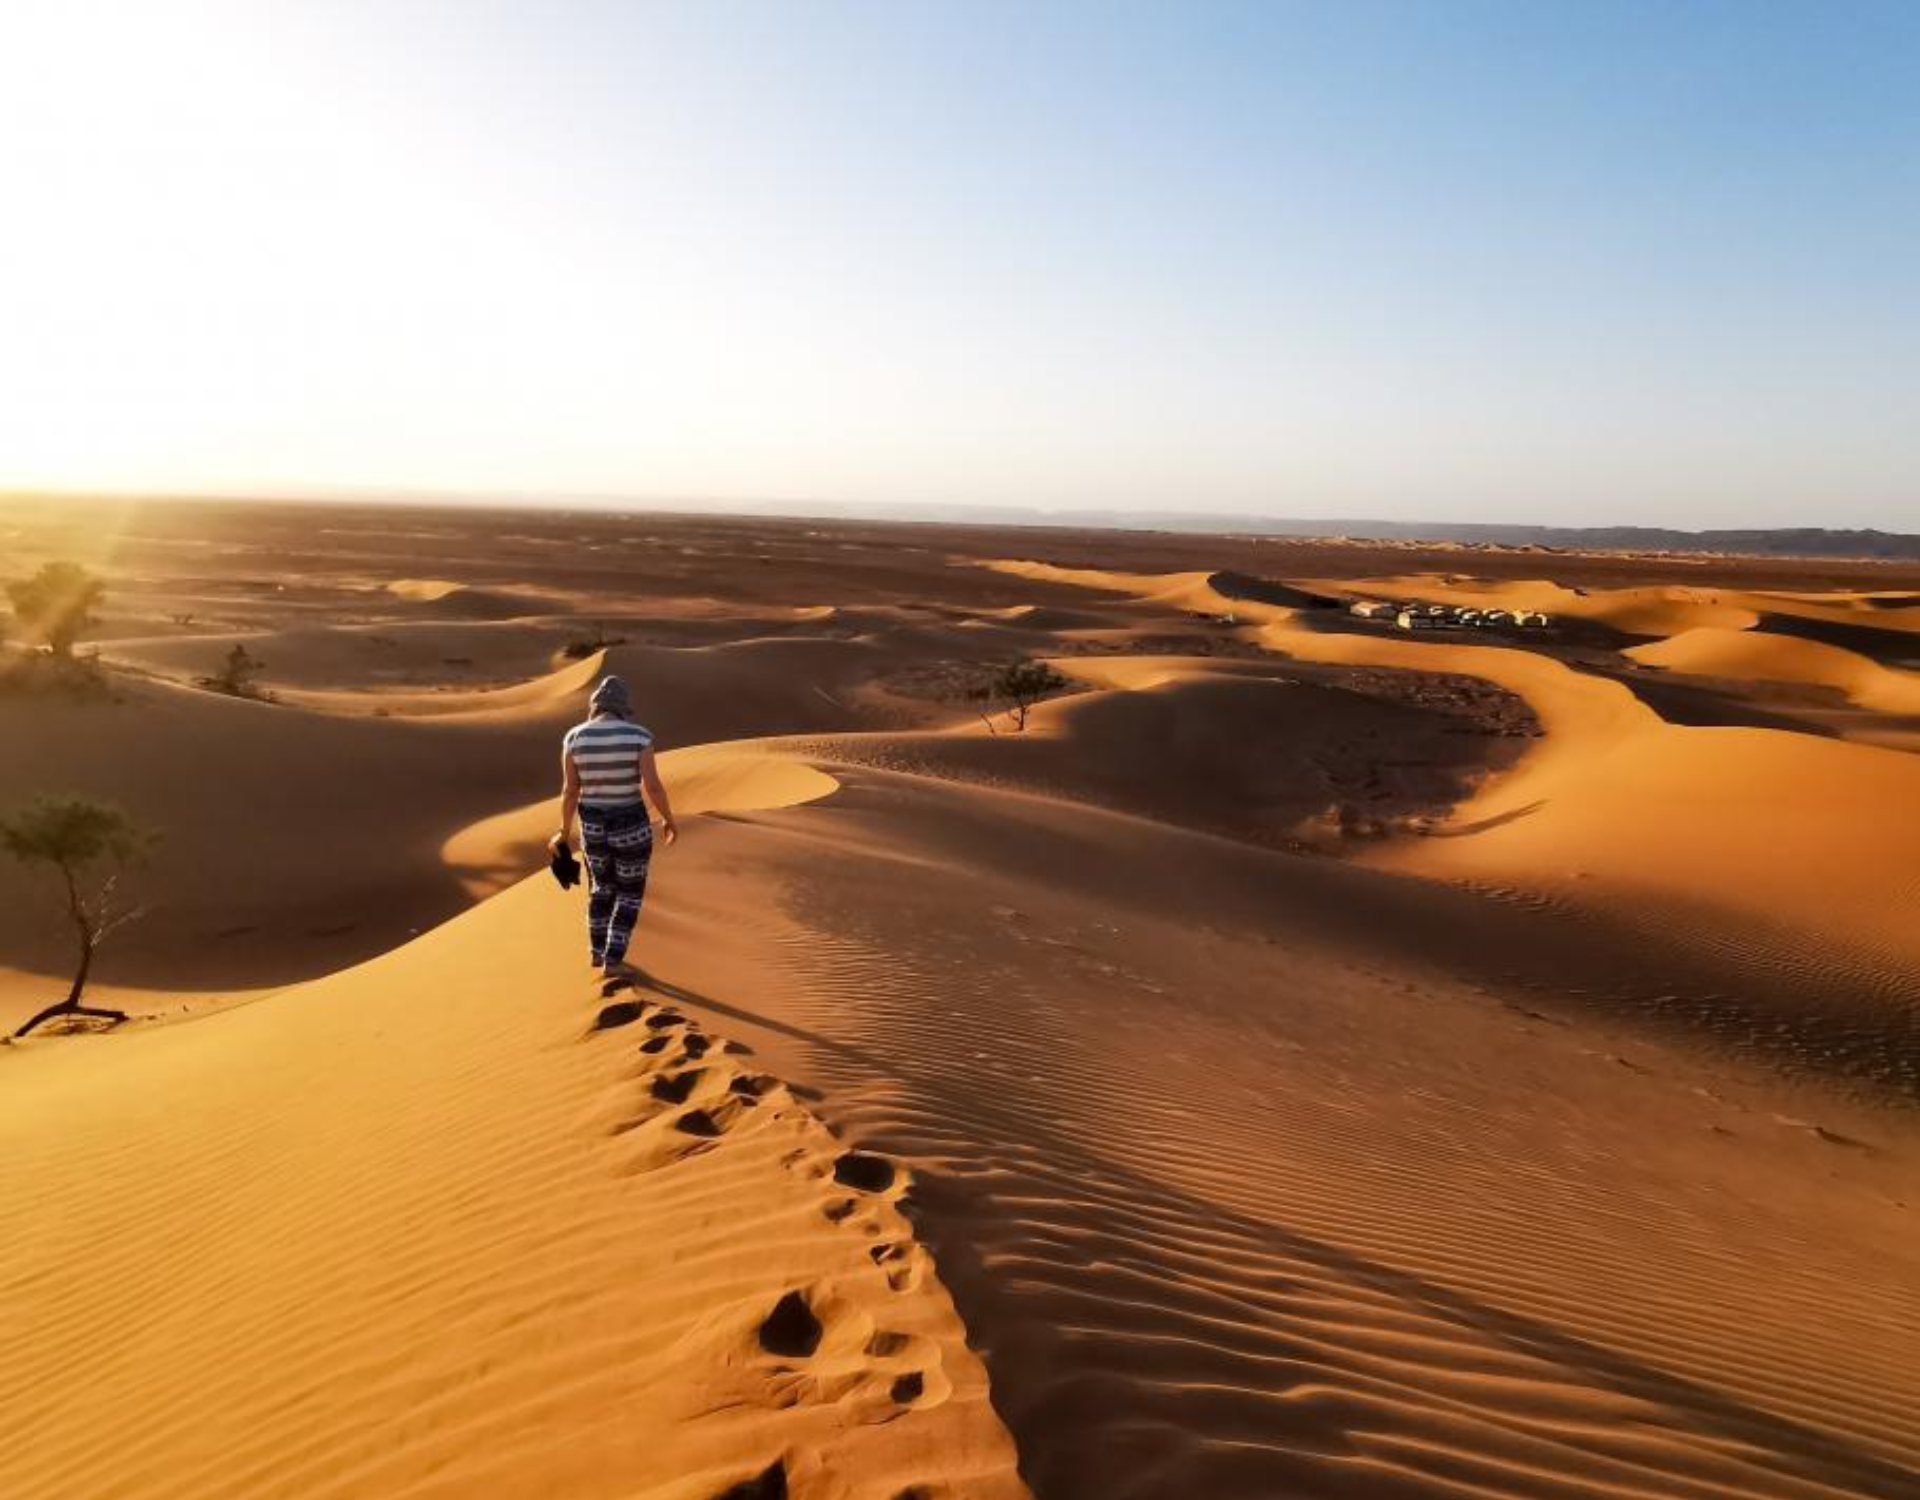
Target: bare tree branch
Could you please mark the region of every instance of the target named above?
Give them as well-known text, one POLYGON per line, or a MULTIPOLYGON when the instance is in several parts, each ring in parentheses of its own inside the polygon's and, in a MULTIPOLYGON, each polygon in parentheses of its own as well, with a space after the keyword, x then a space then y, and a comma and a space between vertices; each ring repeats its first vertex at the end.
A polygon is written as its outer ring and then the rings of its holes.
POLYGON ((41 796, 12 814, 0 816, 0 851, 26 862, 50 865, 59 875, 77 948, 77 965, 67 997, 30 1018, 14 1035, 23 1036, 50 1019, 64 1015, 87 1016, 115 1023, 128 1019, 124 1012, 82 1004, 98 946, 107 936, 142 915, 145 908, 136 905, 117 910, 122 870, 151 844, 153 835, 115 807, 76 797, 41 796), (89 890, 90 873, 97 865, 105 867, 89 890))
POLYGON ((129 907, 106 918, 96 927, 95 936, 96 945, 104 940, 112 933, 145 917, 152 908, 143 904, 129 907))

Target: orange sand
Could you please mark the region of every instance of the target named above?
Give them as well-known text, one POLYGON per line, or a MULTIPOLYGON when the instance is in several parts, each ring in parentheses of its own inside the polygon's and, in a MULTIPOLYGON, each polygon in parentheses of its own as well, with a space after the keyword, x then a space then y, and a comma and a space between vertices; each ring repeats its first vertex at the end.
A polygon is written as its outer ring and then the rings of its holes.
MULTIPOLYGON (((139 1013, 127 1027, 0 1048, 0 1398, 8 1497, 794 1496, 796 1500, 1255 1500, 1291 1496, 1830 1500, 1914 1494, 1920 1442, 1915 1008, 1920 1007, 1920 760, 1905 751, 1913 580, 1900 571, 1568 558, 1263 542, 796 523, 237 507, 114 511, 112 526, 18 519, 0 576, 61 550, 108 569, 107 697, 0 696, 0 803, 46 787, 114 797, 168 833, 136 887, 153 911, 103 954, 99 993, 139 1013), (602 995, 581 959, 581 902, 536 873, 554 818, 558 736, 606 669, 628 676, 660 741, 684 836, 658 855, 631 989, 602 995), (1583 641, 1414 638, 1359 626, 1306 596, 1523 601, 1596 627, 1583 641), (1014 655, 1049 659, 1069 683, 1021 731, 966 690, 1014 655), (235 639, 269 664, 258 703, 194 687, 235 639), (1887 743, 1833 738, 1778 705, 1833 702, 1887 743), (1295 587, 1282 605, 1222 593, 1225 569, 1295 587), (1657 685, 1697 691, 1692 723, 1666 717, 1657 685)), ((0 867, 0 1018, 44 1004, 67 959, 45 885, 0 867)))

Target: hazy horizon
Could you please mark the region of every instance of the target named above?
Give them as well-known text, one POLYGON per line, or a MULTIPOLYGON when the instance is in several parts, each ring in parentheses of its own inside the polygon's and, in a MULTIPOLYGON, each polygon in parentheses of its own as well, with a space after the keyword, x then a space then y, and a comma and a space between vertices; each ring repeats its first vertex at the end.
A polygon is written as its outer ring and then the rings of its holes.
POLYGON ((826 497, 763 496, 472 494, 451 492, 342 489, 159 493, 135 490, 0 490, 0 503, 48 504, 66 501, 138 508, 145 505, 262 506, 294 505, 574 513, 584 515, 688 516, 996 526, 1043 527, 1289 536, 1459 540, 1466 533, 1591 532, 1602 547, 1604 534, 1636 531, 1705 536, 1742 534, 1785 536, 1798 531, 1835 536, 1874 533, 1903 540, 1920 539, 1920 529, 1893 527, 1852 527, 1814 523, 1775 526, 1745 525, 1735 521, 1708 527, 1586 519, 1568 523, 1482 520, 1460 515, 1383 516, 1101 506, 1025 506, 1010 502, 843 500, 826 497))
POLYGON ((1913 528, 1920 460, 1920 13, 1901 5, 1447 5, 958 6, 234 4, 201 0, 136 8, 84 3, 0 20, 0 200, 18 231, 0 245, 0 490, 192 492, 647 504, 961 506, 1556 526, 1913 528))

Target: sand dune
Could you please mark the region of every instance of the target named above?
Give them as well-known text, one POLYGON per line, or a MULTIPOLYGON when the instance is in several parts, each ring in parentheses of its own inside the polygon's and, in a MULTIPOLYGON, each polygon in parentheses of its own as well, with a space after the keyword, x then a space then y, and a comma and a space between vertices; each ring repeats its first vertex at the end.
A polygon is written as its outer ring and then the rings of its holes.
MULTIPOLYGON (((1804 967, 1813 941, 1819 966, 1843 971, 1859 991, 1906 1015, 1920 1000, 1920 886, 1909 877, 1907 851, 1920 846, 1920 760, 1896 751, 1762 730, 1694 729, 1666 724, 1617 683, 1587 676, 1537 652, 1311 631, 1288 608, 1238 603, 1273 649, 1307 660, 1415 668, 1484 677, 1522 696, 1538 716, 1546 735, 1515 769, 1461 803, 1440 835, 1382 850, 1376 857, 1397 869, 1549 893, 1663 932, 1699 932, 1711 944, 1717 925, 1737 924, 1743 954, 1764 966, 1804 967)), ((1144 602, 1193 601, 1189 579, 1124 577, 1095 571, 1077 580, 1092 588, 1135 592, 1144 602)))
POLYGON ((604 651, 567 662, 525 680, 503 686, 463 690, 393 691, 360 691, 290 690, 281 694, 286 702, 300 707, 342 713, 377 713, 384 717, 524 718, 532 713, 550 712, 560 716, 576 712, 583 695, 606 669, 604 651))
POLYGON ((1869 593, 1810 593, 1680 585, 1591 588, 1572 587, 1544 579, 1490 579, 1434 574, 1398 574, 1381 577, 1304 580, 1305 586, 1342 597, 1404 599, 1480 608, 1538 611, 1564 619, 1593 621, 1630 635, 1666 637, 1697 629, 1745 631, 1771 615, 1897 632, 1920 631, 1920 607, 1869 593))
POLYGON ((281 630, 215 631, 117 638, 101 643, 104 659, 187 683, 216 672, 233 644, 243 644, 251 656, 265 663, 258 685, 273 691, 327 689, 350 691, 445 688, 480 683, 491 685, 533 678, 554 670, 560 648, 583 633, 576 621, 410 621, 381 620, 362 624, 300 624, 281 630))
MULTIPOLYGON (((760 751, 750 744, 701 746, 665 752, 659 759, 662 775, 670 785, 677 818, 690 818, 712 813, 733 814, 801 805, 832 794, 839 783, 811 764, 760 751)), ((469 895, 480 900, 515 883, 545 859, 544 849, 557 824, 557 801, 551 794, 525 806, 483 820, 455 834, 442 848, 442 857, 469 895)))
POLYGON ((1920 597, 1910 592, 1865 590, 1814 594, 1801 591, 1780 590, 1760 592, 1756 597, 1774 610, 1808 619, 1829 621, 1834 623, 1867 626, 1877 630, 1920 633, 1920 597))
POLYGON ((647 692, 660 707, 649 724, 672 742, 685 743, 757 732, 755 726, 785 728, 815 723, 845 726, 850 715, 849 696, 890 663, 912 659, 911 631, 887 640, 772 636, 686 647, 620 644, 507 688, 379 694, 316 693, 288 694, 289 702, 339 712, 379 712, 394 717, 456 717, 472 721, 525 718, 527 709, 546 711, 554 724, 578 713, 586 685, 607 672, 620 674, 647 692))
POLYGON ((1053 633, 1074 631, 1106 626, 1107 620, 1096 611, 1067 609, 1056 606, 1027 604, 1009 606, 1002 610, 983 611, 976 618, 1022 629, 1053 633))
POLYGON ((1891 714, 1920 714, 1920 674, 1892 670, 1854 652, 1808 640, 1752 632, 1699 628, 1686 631, 1664 641, 1630 649, 1626 654, 1646 664, 1697 675, 1807 684, 1836 688, 1860 707, 1891 714))
POLYGON ((1606 907, 1662 930, 1688 930, 1711 911, 1741 932, 1740 943, 1762 963, 1799 965, 1816 941, 1819 963, 1844 970, 1897 1006, 1911 1006, 1920 965, 1920 888, 1904 876, 1904 850, 1920 835, 1920 761, 1899 752, 1766 730, 1687 728, 1666 724, 1617 684, 1586 677, 1538 655, 1484 648, 1364 642, 1361 648, 1327 645, 1335 639, 1280 626, 1271 627, 1279 648, 1314 659, 1371 660, 1482 675, 1525 697, 1547 733, 1516 769, 1456 809, 1445 835, 1381 855, 1399 867, 1436 875, 1490 880, 1606 907))
POLYGON ((430 579, 397 579, 387 584, 387 589, 399 598, 418 603, 437 603, 462 590, 465 585, 453 581, 430 579))
MULTIPOLYGON (((1916 1494, 1920 1013, 1920 758, 1769 725, 1817 679, 1875 734, 1902 732, 1886 690, 1913 582, 1895 569, 1420 552, 1435 588, 1571 599, 1594 629, 1493 646, 1369 631, 1315 600, 1412 586, 1409 551, 1347 544, 682 519, 248 511, 204 544, 152 517, 119 534, 105 698, 0 694, 0 788, 111 795, 169 831, 141 886, 155 910, 111 947, 99 977, 143 1016, 118 1031, 0 1047, 0 1406, 9 1497, 649 1496, 651 1500, 1267 1500, 1294 1497, 1815 1500, 1916 1494), (602 995, 581 963, 581 896, 532 878, 554 818, 555 738, 602 670, 628 677, 661 741, 685 836, 660 857, 636 946, 642 989, 602 995), (1740 728, 1677 725, 1629 686, 1661 658, 1750 717, 1740 728), (207 652, 242 637, 284 672, 268 705, 187 688, 207 652), (1019 731, 972 691, 1017 656, 1045 658, 1069 680, 1019 731), (620 643, 582 661, 554 654, 599 627, 620 643)), ((41 883, 0 867, 0 1009, 45 1000, 64 958, 41 883)))
POLYGON ((943 730, 800 741, 801 745, 869 765, 1032 791, 1124 810, 1263 844, 1342 846, 1346 839, 1376 837, 1405 824, 1443 814, 1513 752, 1509 741, 1467 733, 1458 719, 1409 704, 1297 679, 1275 662, 1103 655, 1056 659, 1053 665, 1098 692, 1077 692, 1037 706, 1024 733, 1001 720, 997 731, 978 719, 943 730))
MULTIPOLYGON (((723 649, 620 648, 503 689, 419 694, 288 692, 278 704, 250 702, 162 682, 122 680, 116 702, 0 700, 0 787, 71 790, 116 801, 166 834, 143 884, 154 895, 152 918, 126 933, 118 952, 147 976, 142 989, 249 991, 305 979, 384 950, 464 908, 473 871, 449 869, 440 851, 461 829, 558 793, 557 733, 580 716, 585 689, 607 666, 617 667, 660 707, 651 724, 667 749, 779 730, 849 728, 864 720, 858 688, 902 651, 847 641, 769 640, 723 649)), ((65 940, 46 895, 24 872, 0 865, 0 943, 13 973, 0 977, 0 1022, 38 1010, 65 961, 65 940)))
POLYGON ((1680 586, 1641 587, 1587 590, 1567 587, 1545 579, 1500 581, 1444 578, 1428 575, 1403 575, 1364 581, 1366 592, 1376 597, 1402 598, 1483 608, 1536 611, 1554 616, 1594 621, 1632 635, 1663 636, 1699 626, 1744 630, 1757 622, 1761 613, 1747 596, 1737 591, 1680 586))
MULTIPOLYGON (((118 703, 0 700, 0 786, 71 791, 115 801, 165 833, 142 883, 154 906, 150 918, 124 934, 120 956, 154 989, 252 989, 305 979, 377 953, 462 909, 467 900, 437 855, 450 833, 503 807, 528 801, 555 778, 546 735, 537 725, 472 725, 319 715, 160 683, 129 681, 117 685, 118 703)), ((0 941, 15 964, 52 977, 66 961, 65 938, 41 884, 10 865, 0 870, 0 941)), ((37 996, 16 991, 0 997, 6 1011, 23 1018, 37 996)))
POLYGON ((1470 893, 1238 845, 1068 803, 847 763, 842 793, 808 808, 722 829, 689 850, 687 921, 655 934, 649 957, 792 1074, 820 1082, 854 1131, 916 1163, 915 1212, 980 1347, 1036 1493, 1061 1497, 1533 1494, 1737 1496, 1895 1495, 1920 1450, 1919 1403, 1901 1329, 1915 1316, 1907 1218, 1911 1140, 1830 1112, 1804 1119, 1662 1047, 1574 1020, 1565 986, 1587 965, 1573 928, 1470 893), (723 955, 702 940, 719 923, 737 934, 723 955), (1503 967, 1531 971, 1529 988, 1494 977, 1503 967), (1460 981, 1477 949, 1484 983, 1460 981))
POLYGON ((8 1205, 9 1249, 0 1266, 0 1407, 10 1414, 7 1493, 18 1496, 617 1496, 705 1500, 782 1464, 792 1495, 890 1500, 920 1484, 1008 1498, 1025 1494, 959 1322, 876 1159, 867 1174, 786 1089, 661 1006, 594 1033, 599 999, 575 965, 577 907, 545 884, 527 884, 387 958, 236 1012, 46 1057, 2 1058, 0 1191, 8 1205))
POLYGON ((415 579, 386 584, 386 590, 406 602, 412 612, 446 620, 505 621, 551 613, 557 604, 565 603, 564 596, 535 590, 517 582, 504 586, 434 579, 415 579))
POLYGON ((992 570, 1036 582, 1095 589, 1122 597, 1134 597, 1145 603, 1166 607, 1217 610, 1225 608, 1225 601, 1212 587, 1210 571, 1167 574, 1130 573, 1116 570, 1076 568, 1022 559, 991 559, 984 564, 992 570))

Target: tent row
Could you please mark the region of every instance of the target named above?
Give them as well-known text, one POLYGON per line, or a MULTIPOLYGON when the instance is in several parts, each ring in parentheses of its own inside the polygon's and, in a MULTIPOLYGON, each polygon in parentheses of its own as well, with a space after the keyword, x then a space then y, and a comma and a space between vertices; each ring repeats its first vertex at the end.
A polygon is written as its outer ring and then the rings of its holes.
POLYGON ((1483 609, 1433 603, 1404 603, 1376 600, 1356 600, 1349 605, 1349 613, 1357 617, 1391 623, 1398 628, 1406 630, 1453 628, 1547 628, 1551 621, 1545 613, 1521 610, 1483 609))

